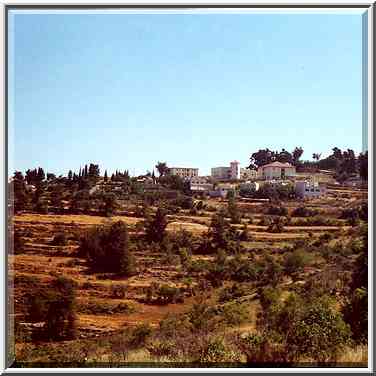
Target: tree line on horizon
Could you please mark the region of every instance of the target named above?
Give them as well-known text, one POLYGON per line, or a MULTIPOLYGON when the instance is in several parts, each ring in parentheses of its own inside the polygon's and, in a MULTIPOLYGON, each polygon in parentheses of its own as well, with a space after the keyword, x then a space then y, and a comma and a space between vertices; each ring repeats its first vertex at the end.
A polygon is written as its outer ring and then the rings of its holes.
POLYGON ((358 173, 363 180, 368 180, 368 151, 360 153, 357 157, 352 149, 342 150, 336 147, 333 148, 331 153, 328 157, 321 159, 321 153, 313 153, 312 157, 314 161, 304 160, 300 160, 304 152, 303 147, 296 147, 291 153, 284 148, 280 151, 273 151, 267 148, 265 149, 260 149, 252 154, 251 153, 250 160, 249 169, 254 170, 267 164, 274 162, 289 163, 295 166, 298 171, 330 170, 335 171, 337 180, 342 181, 346 180, 351 175, 358 173))

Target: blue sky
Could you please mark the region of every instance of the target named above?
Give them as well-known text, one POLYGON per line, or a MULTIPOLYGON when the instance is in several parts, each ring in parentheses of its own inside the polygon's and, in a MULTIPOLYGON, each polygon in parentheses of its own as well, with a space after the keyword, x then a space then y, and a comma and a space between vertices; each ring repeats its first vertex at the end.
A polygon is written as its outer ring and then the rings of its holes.
POLYGON ((360 14, 109 14, 42 14, 14 13, 10 20, 9 88, 10 98, 10 133, 14 138, 13 161, 10 157, 10 170, 23 170, 39 166, 57 174, 66 174, 69 169, 76 170, 85 163, 98 163, 102 170, 126 169, 137 174, 151 170, 158 160, 167 162, 169 166, 199 167, 201 174, 209 174, 211 167, 226 165, 235 158, 245 167, 251 153, 261 148, 292 150, 296 146, 304 147, 303 159, 311 159, 312 152, 322 152, 325 156, 334 146, 362 151, 362 18, 360 14))

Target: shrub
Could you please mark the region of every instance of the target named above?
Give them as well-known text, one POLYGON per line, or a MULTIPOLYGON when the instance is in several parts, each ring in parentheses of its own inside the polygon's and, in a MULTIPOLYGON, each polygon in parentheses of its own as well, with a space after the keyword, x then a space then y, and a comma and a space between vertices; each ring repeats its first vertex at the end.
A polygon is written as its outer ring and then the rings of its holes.
POLYGON ((168 234, 167 238, 170 244, 171 242, 173 249, 177 251, 181 248, 185 248, 190 251, 194 248, 194 238, 192 234, 188 231, 183 228, 176 231, 172 233, 168 234))
POLYGON ((351 327, 352 334, 352 338, 358 343, 368 343, 368 296, 366 288, 356 288, 352 293, 350 297, 347 301, 343 309, 344 319, 351 327))
POLYGON ((272 222, 272 221, 271 217, 268 216, 264 216, 260 219, 259 224, 261 226, 270 226, 272 222))
POLYGON ((340 217, 343 219, 354 220, 360 219, 359 218, 359 213, 357 208, 345 208, 347 209, 343 209, 340 217))
POLYGON ((247 333, 239 336, 237 343, 238 347, 241 351, 246 356, 246 360, 248 364, 265 366, 269 364, 274 366, 285 363, 285 354, 284 347, 274 343, 270 343, 270 341, 262 335, 258 334, 251 333, 247 333))
POLYGON ((291 215, 294 217, 312 217, 318 214, 318 211, 302 206, 300 206, 298 207, 292 211, 291 215))
POLYGON ((239 240, 244 241, 249 241, 253 238, 252 237, 248 229, 248 228, 247 224, 244 224, 243 229, 239 236, 239 240))
POLYGON ((232 286, 223 288, 220 292, 219 294, 218 301, 221 303, 233 300, 245 295, 249 294, 249 288, 247 285, 243 285, 238 283, 233 283, 232 286))
POLYGON ((48 214, 48 206, 46 202, 39 199, 36 203, 34 207, 34 209, 37 213, 42 214, 48 214))
POLYGON ((228 223, 226 222, 225 217, 225 213, 222 211, 212 216, 212 219, 208 234, 208 238, 210 239, 212 243, 213 249, 222 249, 226 250, 228 246, 229 236, 229 231, 230 227, 228 223))
POLYGON ((200 354, 197 362, 204 363, 235 363, 240 361, 240 354, 236 351, 228 346, 222 338, 213 338, 208 340, 210 341, 202 347, 204 348, 200 349, 200 354))
POLYGON ((80 260, 75 258, 69 260, 64 264, 63 264, 64 266, 69 267, 73 267, 80 264, 80 260))
POLYGON ((57 277, 52 283, 50 289, 40 290, 29 296, 28 319, 33 322, 44 322, 44 324, 39 332, 33 333, 33 339, 36 340, 42 339, 51 340, 71 339, 75 337, 76 328, 75 299, 76 295, 75 290, 75 283, 71 280, 64 277, 57 277))
POLYGON ((223 321, 226 326, 234 326, 239 325, 249 320, 249 313, 247 308, 245 304, 235 303, 226 303, 222 308, 221 316, 223 321))
POLYGON ((138 348, 144 346, 148 338, 151 336, 152 332, 152 328, 147 324, 143 324, 139 325, 133 330, 129 343, 131 347, 138 348))
POLYGON ((52 245, 57 246, 65 246, 67 243, 67 238, 65 234, 66 233, 61 232, 56 234, 55 234, 51 242, 52 245))
POLYGON ((15 231, 14 233, 13 246, 13 252, 15 255, 20 254, 22 254, 25 250, 25 241, 23 237, 21 235, 19 231, 15 231))
POLYGON ((121 284, 112 284, 110 288, 110 293, 112 298, 121 299, 125 298, 127 292, 127 288, 125 285, 121 284))
POLYGON ((168 223, 167 220, 166 212, 163 208, 158 208, 155 216, 151 217, 150 215, 146 216, 144 224, 145 228, 145 236, 148 241, 155 242, 161 242, 164 238, 166 234, 166 228, 168 223))
POLYGON ((121 221, 108 225, 100 227, 95 227, 85 233, 80 242, 79 255, 86 257, 92 269, 96 271, 111 272, 129 276, 135 274, 135 261, 133 256, 129 250, 129 244, 128 231, 126 225, 121 221))
POLYGON ((310 262, 311 258, 309 254, 302 250, 297 249, 299 250, 296 250, 285 258, 285 269, 287 273, 291 274, 299 271, 303 268, 310 262))
MULTIPOLYGON (((177 206, 183 209, 192 209, 193 207, 193 201, 192 197, 188 196, 179 196, 178 198, 172 201, 173 205, 177 206)), ((199 210, 201 209, 196 208, 199 210)))
POLYGON ((179 252, 180 262, 181 264, 184 268, 191 264, 191 254, 187 248, 181 248, 180 250, 179 248, 179 252))
POLYGON ((284 217, 275 217, 272 221, 270 225, 268 226, 267 231, 273 233, 279 233, 283 232, 284 228, 285 221, 284 217))
POLYGON ((228 261, 226 265, 226 274, 231 279, 238 282, 253 282, 258 280, 263 271, 263 267, 260 263, 256 263, 249 259, 242 257, 238 255, 228 261))
POLYGON ((288 214, 287 208, 282 206, 273 206, 273 205, 268 207, 266 213, 270 215, 285 216, 288 214))
POLYGON ((326 301, 321 299, 316 301, 311 305, 305 308, 300 316, 293 320, 289 334, 286 341, 287 349, 290 356, 294 359, 299 359, 299 357, 311 357, 320 363, 328 361, 335 361, 338 356, 344 348, 350 341, 350 328, 343 320, 342 315, 334 310, 326 301))
POLYGON ((267 198, 273 200, 284 200, 291 199, 295 198, 295 192, 293 184, 288 184, 284 185, 280 184, 275 185, 268 183, 264 183, 259 189, 256 193, 258 197, 263 198, 267 198))
POLYGON ((271 288, 267 288, 262 291, 260 298, 262 309, 258 322, 259 328, 267 338, 271 338, 274 342, 285 346, 286 356, 286 360, 294 362, 298 361, 302 358, 312 358, 319 362, 334 361, 346 345, 349 345, 350 335, 350 330, 343 320, 342 315, 336 311, 334 302, 326 296, 312 297, 306 298, 302 296, 292 293, 286 298, 282 300, 279 291, 271 288))
POLYGON ((145 300, 150 304, 158 304, 163 305, 173 303, 180 303, 184 301, 184 297, 183 293, 181 289, 176 287, 163 284, 164 285, 159 285, 153 282, 146 290, 146 296, 145 300))
POLYGON ((114 314, 118 313, 129 314, 134 312, 134 307, 126 303, 121 303, 115 304, 108 302, 89 301, 89 302, 80 305, 77 309, 80 313, 93 314, 93 315, 114 314))
POLYGON ((104 195, 103 196, 102 212, 103 214, 104 215, 108 217, 112 216, 115 212, 117 207, 116 196, 114 193, 108 193, 104 195))
POLYGON ((234 197, 230 197, 228 201, 228 206, 227 211, 228 209, 228 214, 231 220, 231 223, 237 224, 240 223, 241 219, 241 217, 238 206, 237 205, 234 197))

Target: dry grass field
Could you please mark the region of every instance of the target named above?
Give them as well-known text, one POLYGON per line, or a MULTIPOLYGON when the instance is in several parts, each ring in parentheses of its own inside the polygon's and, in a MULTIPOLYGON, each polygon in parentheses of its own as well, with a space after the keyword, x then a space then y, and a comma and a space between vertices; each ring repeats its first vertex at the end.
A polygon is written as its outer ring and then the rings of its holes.
MULTIPOLYGON (((14 229, 22 234, 25 243, 22 251, 15 249, 14 255, 10 255, 10 274, 14 281, 14 315, 17 326, 27 331, 36 324, 27 323, 26 300, 27 294, 37 285, 48 286, 57 275, 67 276, 76 283, 77 338, 71 341, 30 343, 21 336, 16 338, 16 359, 26 362, 55 362, 69 342, 78 353, 85 353, 85 359, 100 362, 113 360, 112 338, 125 330, 145 324, 157 329, 161 321, 169 315, 179 315, 190 311, 197 302, 197 297, 205 270, 188 276, 178 256, 168 257, 157 250, 135 248, 133 252, 138 272, 130 277, 122 278, 90 271, 85 260, 78 258, 76 253, 79 246, 79 235, 90 227, 122 221, 127 225, 131 236, 139 232, 137 225, 142 223, 143 218, 116 216, 108 218, 91 215, 64 215, 24 213, 13 217, 14 229), (182 301, 161 305, 151 304, 145 300, 147 289, 154 284, 172 286, 184 289, 185 295, 182 301), (52 245, 52 240, 57 232, 66 234, 68 241, 63 245, 52 245), (114 286, 124 292, 120 297, 114 294, 114 286)), ((294 225, 295 218, 278 233, 268 232, 268 226, 259 224, 265 215, 259 203, 238 203, 239 210, 244 214, 240 224, 231 225, 234 229, 243 230, 246 226, 250 238, 241 242, 243 257, 257 260, 269 256, 279 262, 283 262, 287 248, 302 240, 313 241, 327 234, 332 234, 332 239, 346 242, 352 227, 346 220, 338 218, 340 211, 360 199, 367 199, 365 191, 330 189, 327 198, 312 200, 306 203, 306 207, 318 209, 321 215, 336 221, 334 225, 294 225), (249 224, 248 217, 253 217, 253 223, 249 224)), ((183 210, 179 213, 168 216, 168 233, 185 230, 197 237, 208 233, 213 213, 204 210, 197 215, 192 215, 183 210)), ((303 285, 308 277, 322 278, 323 271, 330 266, 330 255, 316 257, 295 277, 283 276, 280 282, 281 289, 287 291, 293 286, 303 285)), ((227 329, 227 333, 256 333, 257 314, 260 310, 260 300, 257 294, 246 300, 247 320, 227 329)), ((126 361, 159 362, 167 359, 153 354, 146 349, 134 349, 126 354, 126 361)), ((364 347, 355 350, 347 349, 341 356, 342 361, 351 361, 352 357, 365 362, 367 357, 364 347)), ((232 285, 229 280, 219 286, 210 288, 206 303, 216 304, 223 289, 232 285)), ((194 254, 191 261, 196 264, 200 262, 215 263, 216 255, 194 254)), ((204 202, 218 209, 227 207, 226 200, 208 200, 204 202)), ((289 213, 301 206, 300 202, 290 201, 284 204, 289 213)), ((228 255, 228 260, 235 256, 228 255)))

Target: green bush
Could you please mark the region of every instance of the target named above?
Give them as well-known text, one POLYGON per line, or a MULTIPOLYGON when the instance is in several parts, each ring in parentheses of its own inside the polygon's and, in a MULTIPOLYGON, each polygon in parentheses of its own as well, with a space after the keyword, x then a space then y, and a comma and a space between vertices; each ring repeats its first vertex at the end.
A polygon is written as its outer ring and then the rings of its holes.
POLYGON ((300 206, 298 207, 292 211, 291 216, 296 217, 312 217, 318 214, 318 211, 313 209, 308 208, 304 206, 300 206))
POLYGON ((239 352, 235 351, 227 346, 223 338, 214 338, 210 339, 208 343, 204 345, 200 352, 199 359, 198 357, 198 362, 203 363, 235 363, 240 361, 240 356, 239 352))
POLYGON ((293 253, 287 255, 285 259, 285 269, 287 273, 291 274, 302 270, 311 261, 311 257, 307 252, 298 249, 298 250, 293 251, 293 253))
POLYGON ((43 322, 44 324, 39 331, 33 332, 33 340, 61 340, 74 338, 76 334, 76 300, 75 283, 71 280, 64 277, 57 277, 52 283, 50 289, 41 289, 29 295, 28 302, 28 312, 27 316, 29 321, 34 322, 43 322))
POLYGON ((279 292, 275 289, 268 288, 263 290, 260 297, 262 312, 260 312, 258 323, 259 328, 267 338, 271 339, 275 343, 284 346, 286 360, 292 362, 297 362, 303 358, 311 358, 318 362, 335 361, 344 348, 350 344, 350 328, 344 321, 342 315, 338 312, 334 306, 334 302, 326 296, 322 296, 307 300, 305 297, 292 293, 286 298, 282 300, 279 292))
POLYGON ((261 226, 270 226, 272 223, 272 218, 268 216, 263 216, 260 220, 258 224, 261 226))
POLYGON ((343 309, 344 320, 350 325, 352 333, 352 338, 358 343, 368 343, 368 296, 366 288, 356 288, 352 293, 350 297, 346 303, 343 309))
POLYGON ((234 197, 230 197, 228 201, 228 205, 227 209, 229 218, 230 216, 231 222, 231 223, 235 224, 239 224, 241 221, 241 215, 238 207, 236 203, 236 201, 234 197))
POLYGON ((129 276, 135 274, 135 260, 129 249, 129 240, 127 226, 121 221, 108 225, 100 227, 98 226, 91 229, 85 233, 80 242, 79 255, 87 258, 89 264, 94 271, 99 272, 107 272, 118 273, 122 275, 129 276))
POLYGON ((222 308, 221 312, 221 316, 222 320, 226 326, 236 326, 248 321, 249 319, 249 313, 247 308, 245 304, 235 303, 226 303, 222 308))
POLYGON ((279 216, 274 218, 273 217, 272 223, 268 226, 267 231, 273 233, 279 233, 283 232, 284 228, 284 224, 286 223, 285 217, 281 217, 279 216))
POLYGON ((239 240, 244 241, 249 241, 253 238, 252 237, 248 229, 248 228, 247 224, 244 224, 243 229, 239 236, 239 240))
POLYGON ((220 292, 219 294, 218 301, 221 303, 233 300, 246 295, 249 294, 249 287, 248 285, 244 285, 237 283, 233 283, 231 286, 223 288, 220 292))
POLYGON ((115 303, 107 302, 89 301, 84 304, 80 304, 77 308, 77 311, 81 313, 97 315, 108 315, 120 313, 125 314, 129 314, 135 311, 134 307, 126 303, 115 303))
POLYGON ((133 347, 138 348, 144 346, 147 340, 151 335, 152 333, 152 329, 150 325, 146 324, 143 324, 139 325, 133 330, 130 341, 130 346, 133 347))
POLYGON ((162 208, 158 208, 158 209, 154 217, 147 215, 145 218, 144 227, 145 225, 145 236, 147 241, 154 242, 162 242, 162 241, 166 235, 166 228, 168 223, 167 220, 167 215, 166 210, 162 208))
POLYGON ((270 215, 285 216, 288 214, 287 208, 282 206, 280 206, 272 205, 267 208, 266 213, 270 215))
POLYGON ((350 336, 351 332, 349 327, 343 320, 342 315, 329 306, 327 302, 318 300, 304 309, 300 317, 297 317, 292 323, 290 331, 286 341, 288 352, 292 358, 297 360, 301 357, 310 357, 314 359, 319 363, 331 361, 335 361, 345 346, 350 345, 350 336))
POLYGON ((154 304, 163 305, 173 303, 180 303, 184 301, 184 295, 182 289, 171 286, 165 284, 159 285, 153 282, 145 291, 145 301, 150 304, 154 304))
POLYGON ((121 284, 112 284, 110 288, 110 293, 112 298, 121 299, 125 298, 127 292, 127 288, 125 285, 121 284))

